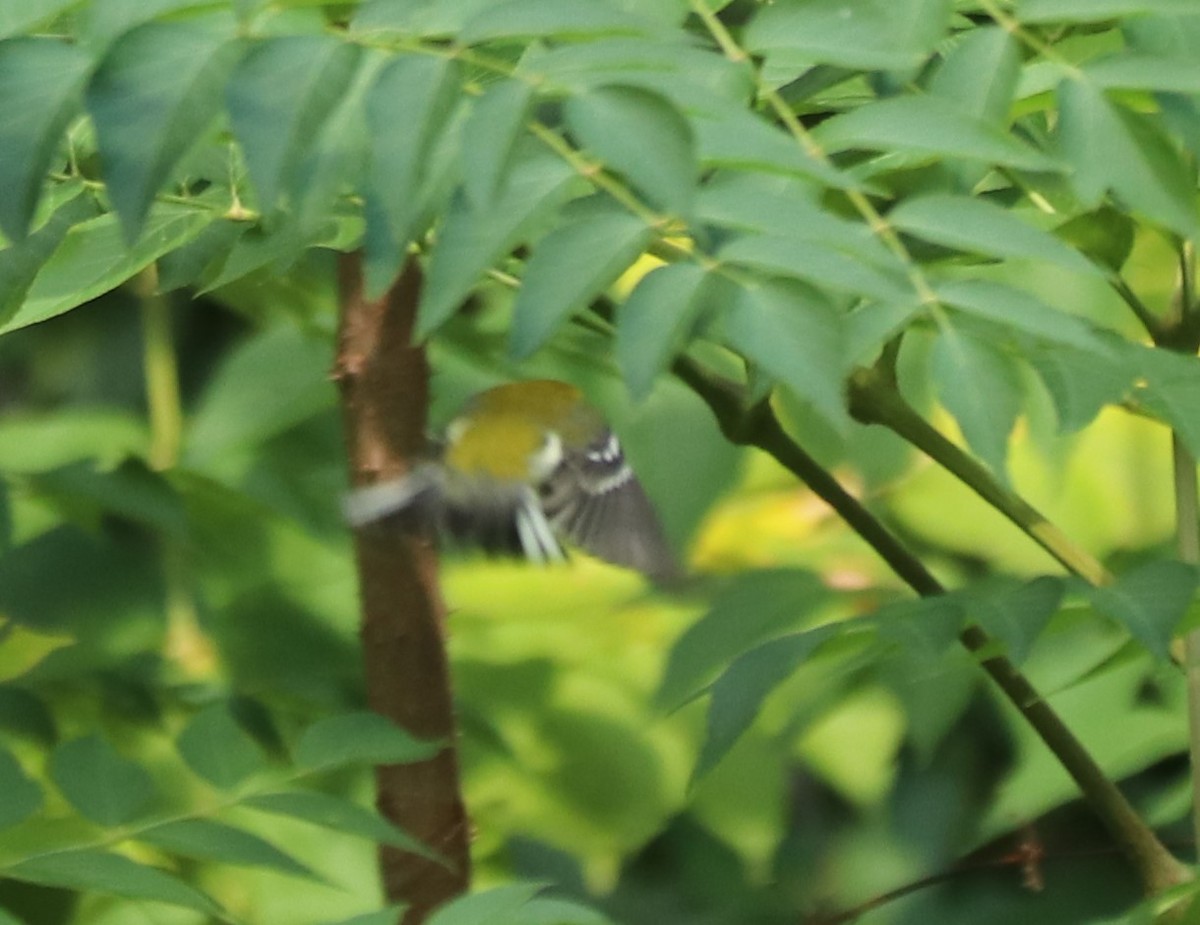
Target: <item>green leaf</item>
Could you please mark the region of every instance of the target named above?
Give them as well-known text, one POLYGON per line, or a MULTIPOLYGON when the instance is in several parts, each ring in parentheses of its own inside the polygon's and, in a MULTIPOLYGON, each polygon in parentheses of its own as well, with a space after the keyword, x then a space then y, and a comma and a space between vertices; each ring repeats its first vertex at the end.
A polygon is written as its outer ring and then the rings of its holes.
POLYGON ((262 770, 265 765, 263 753, 257 744, 235 719, 227 704, 219 703, 205 708, 191 719, 178 738, 176 747, 189 768, 201 777, 220 789, 232 789, 249 777, 262 770))
POLYGON ((1200 358, 1161 349, 1153 349, 1136 346, 1130 349, 1129 358, 1135 372, 1144 378, 1144 388, 1137 394, 1142 402, 1171 425, 1194 455, 1200 451, 1200 358))
POLYGON ((1021 410, 1021 385, 1014 362, 1009 356, 989 343, 949 326, 944 326, 934 346, 932 361, 934 375, 942 402, 957 421, 970 448, 1002 481, 1007 482, 1007 461, 1008 441, 1021 410))
POLYGON ((0 4, 0 39, 27 31, 50 21, 64 11, 80 3, 82 0, 23 0, 19 3, 0 4))
POLYGON ((495 888, 482 892, 461 896, 438 908, 428 920, 428 925, 518 925, 517 915, 522 912, 527 904, 544 888, 541 884, 522 883, 495 888))
MULTIPOLYGON (((545 152, 519 165, 505 182, 504 191, 487 210, 476 210, 461 191, 456 194, 445 211, 442 225, 433 243, 433 253, 422 294, 416 336, 425 337, 448 319, 478 284, 483 273, 528 236, 532 236, 541 223, 566 196, 573 178, 570 168, 549 153, 545 152)), ((395 265, 397 241, 391 240, 391 253, 385 255, 389 266, 395 265)), ((368 279, 370 274, 371 222, 368 202, 368 279)))
POLYGON ((240 867, 261 867, 324 883, 322 878, 308 867, 260 837, 242 829, 209 819, 194 818, 173 821, 143 829, 136 836, 138 841, 149 843, 173 854, 196 859, 219 862, 240 867))
POLYGON ((46 704, 39 696, 17 686, 0 684, 0 729, 15 736, 28 739, 43 747, 48 748, 54 745, 58 735, 54 718, 46 704))
POLYGON ((1127 214, 1107 206, 1102 206, 1097 210, 1078 215, 1058 226, 1053 232, 1080 252, 1108 269, 1120 271, 1132 251, 1134 240, 1134 220, 1127 214))
POLYGON ((408 243, 420 230, 427 203, 421 194, 422 183, 431 172, 432 152, 455 110, 462 79, 458 63, 448 58, 420 55, 399 56, 382 70, 366 96, 366 111, 370 134, 370 154, 367 197, 367 293, 382 294, 400 269, 408 243), (408 130, 396 131, 401 124, 408 130))
POLYGON ((1106 404, 1116 404, 1126 396, 1132 386, 1132 373, 1127 363, 1120 357, 1105 357, 1059 345, 1052 347, 1040 346, 1026 351, 1024 355, 1043 381, 1053 401, 1061 432, 1077 432, 1090 423, 1106 404))
POLYGON ((286 816, 324 828, 363 838, 377 843, 390 845, 430 859, 438 859, 436 855, 421 842, 377 813, 350 801, 328 794, 309 791, 291 791, 254 796, 244 800, 242 805, 268 813, 286 816))
POLYGON ((352 82, 361 57, 358 46, 329 35, 292 35, 269 37, 253 43, 232 72, 225 87, 225 97, 234 133, 242 147, 261 211, 272 211, 284 195, 294 200, 300 193, 300 166, 324 124, 352 82))
POLYGON ((82 88, 90 63, 88 57, 76 46, 48 38, 18 38, 0 42, 0 111, 6 115, 0 122, 0 186, 6 193, 0 200, 0 230, 12 240, 19 242, 27 233, 45 178, 68 123, 81 107, 82 88))
POLYGON ((729 663, 754 647, 773 637, 796 630, 830 599, 830 591, 817 576, 805 571, 780 569, 776 571, 753 571, 737 576, 728 588, 722 590, 704 616, 688 628, 673 646, 655 700, 663 709, 673 711, 700 695, 729 663))
POLYGON ((676 263, 657 268, 642 278, 618 312, 615 352, 617 362, 627 386, 635 400, 644 399, 649 393, 656 377, 667 367, 675 354, 685 346, 688 337, 700 318, 715 307, 722 281, 695 263, 676 263))
POLYGON ((149 469, 141 460, 127 459, 115 468, 102 472, 92 460, 75 463, 37 475, 32 480, 32 485, 39 494, 49 495, 69 510, 113 514, 147 526, 166 535, 181 539, 187 534, 187 521, 181 500, 172 485, 160 474, 149 469))
POLYGON ((825 625, 806 631, 770 640, 739 656, 720 676, 712 686, 705 740, 692 775, 693 783, 712 770, 756 719, 768 695, 799 668, 818 648, 844 628, 837 625, 825 625))
POLYGON ((625 176, 637 191, 658 207, 679 213, 688 213, 694 194, 698 170, 694 142, 688 120, 663 96, 636 87, 614 85, 602 87, 568 98, 564 111, 568 127, 582 147, 625 176))
POLYGON ((1114 584, 1100 587, 1085 587, 1085 592, 1095 608, 1121 623, 1135 639, 1164 663, 1170 659, 1169 645, 1176 629, 1194 598, 1198 576, 1195 566, 1175 561, 1160 559, 1150 561, 1120 576, 1114 584))
POLYGON ((1103 89, 1145 90, 1150 91, 1191 94, 1200 94, 1200 67, 1194 59, 1185 57, 1170 57, 1141 53, 1111 55, 1084 65, 1084 73, 1103 89))
POLYGON ((944 0, 858 0, 850 4, 836 0, 813 0, 800 4, 771 4, 761 6, 745 32, 744 43, 749 50, 757 52, 779 52, 809 63, 825 63, 865 69, 899 70, 917 67, 942 38, 948 28, 953 4, 944 0))
POLYGON ((949 101, 933 96, 917 96, 907 95, 866 104, 847 113, 830 118, 813 131, 814 138, 830 153, 854 149, 909 152, 943 158, 957 158, 1034 171, 1057 171, 1062 169, 1058 162, 982 118, 967 113, 949 101))
POLYGON ((9 750, 0 745, 0 830, 16 825, 38 812, 43 805, 43 794, 38 785, 26 776, 21 766, 9 750))
POLYGON ((1021 69, 1020 51, 1016 40, 1001 26, 977 27, 960 34, 960 40, 945 56, 930 80, 930 92, 953 102, 965 113, 1002 127, 1006 125, 1021 69))
POLYGON ((1100 89, 1085 79, 1068 77, 1059 84, 1058 99, 1061 114, 1058 136, 1063 155, 1074 169, 1071 178, 1073 188, 1085 207, 1096 206, 1105 190, 1111 189, 1124 205, 1185 236, 1195 234, 1198 225, 1195 198, 1195 185, 1178 152, 1153 121, 1110 101, 1100 89), (1097 150, 1106 151, 1106 157, 1094 157, 1097 150))
POLYGON ((908 198, 888 214, 888 221, 902 230, 928 241, 964 251, 1002 258, 1045 260, 1073 272, 1095 276, 1099 273, 1093 264, 1058 238, 1021 220, 1012 212, 982 199, 944 194, 932 194, 908 198))
POLYGON ((712 112, 706 110, 692 115, 691 126, 695 135, 698 157, 702 166, 750 170, 814 180, 834 188, 843 189, 858 189, 857 181, 825 162, 817 160, 780 129, 773 126, 755 113, 732 107, 712 112))
POLYGON ((1105 356, 1111 355, 1108 345, 1085 321, 1049 306, 1030 293, 1002 284, 986 280, 956 280, 939 284, 935 288, 938 298, 945 303, 975 317, 1000 324, 1048 343, 1054 343, 1105 356))
POLYGON ((632 13, 606 0, 590 0, 586 3, 562 3, 555 0, 507 0, 485 6, 463 26, 457 37, 459 42, 468 45, 501 39, 535 38, 540 39, 568 39, 591 38, 608 35, 652 35, 663 31, 662 25, 649 18, 632 13))
POLYGON ((814 409, 836 430, 842 431, 849 423, 843 403, 843 382, 846 371, 843 356, 842 334, 838 316, 824 300, 800 284, 779 280, 740 288, 724 319, 724 329, 730 345, 771 376, 811 403, 814 409))
POLYGON ((220 109, 220 91, 242 48, 232 40, 227 22, 203 19, 184 22, 151 22, 126 33, 116 41, 93 76, 87 88, 86 105, 94 123, 107 189, 128 241, 137 241, 153 199, 177 163, 212 123, 220 109))
POLYGON ((355 34, 433 37, 454 35, 460 31, 468 20, 478 12, 493 4, 493 0, 376 0, 366 0, 359 6, 351 22, 350 31, 355 34))
POLYGON ((213 899, 164 870, 135 862, 122 855, 91 849, 56 851, 5 868, 6 877, 83 892, 92 892, 166 903, 196 910, 208 915, 224 918, 223 910, 213 899))
POLYGON ((633 262, 652 240, 653 232, 641 219, 624 211, 607 210, 572 221, 557 228, 538 243, 527 265, 515 303, 509 343, 511 353, 518 358, 526 358, 547 341, 564 319, 604 292, 633 262))
POLYGON ((73 226, 38 274, 20 307, 0 328, 2 334, 58 316, 112 290, 135 275, 163 254, 195 238, 214 218, 212 211, 162 202, 152 207, 140 239, 131 247, 126 244, 115 216, 109 213, 73 226))
POLYGON ((461 151, 464 189, 468 200, 475 209, 484 210, 491 206, 509 170, 532 103, 533 93, 530 85, 518 80, 504 80, 492 85, 475 103, 463 128, 461 151))
POLYGON ((18 311, 26 297, 31 286, 43 267, 62 243, 67 234, 75 225, 93 218, 100 212, 94 200, 90 195, 82 194, 72 197, 59 207, 42 226, 18 243, 0 250, 0 324, 4 323, 18 311))
POLYGON ((1020 665, 1029 654, 1035 642, 1058 610, 1065 590, 1064 582, 1056 577, 1042 576, 1024 583, 1004 578, 996 584, 966 591, 963 598, 969 618, 978 623, 985 631, 1005 643, 1010 659, 1020 665))
POLYGON ((380 715, 368 712, 338 714, 319 721, 306 730, 296 747, 295 760, 299 766, 309 769, 319 769, 356 764, 386 764, 419 762, 435 756, 441 749, 440 744, 416 739, 380 715))
POLYGON ((329 385, 327 373, 331 361, 329 344, 289 325, 278 325, 257 336, 230 353, 212 380, 191 420, 185 437, 184 456, 190 464, 199 465, 239 448, 258 445, 333 405, 336 397, 329 385))
POLYGON ((718 257, 724 261, 754 267, 795 278, 830 290, 864 296, 887 302, 911 301, 913 294, 907 279, 890 266, 879 267, 865 261, 862 257, 820 242, 800 237, 786 237, 774 235, 746 235, 735 238, 718 250, 718 257))
POLYGON ((1029 23, 1052 22, 1097 22, 1129 15, 1160 13, 1165 15, 1193 13, 1197 10, 1192 0, 1021 0, 1018 7, 1018 16, 1021 21, 1029 23))
POLYGON ((154 782, 148 773, 138 764, 119 755, 106 740, 97 735, 90 735, 61 744, 50 759, 50 774, 56 785, 81 814, 100 825, 115 826, 128 822, 144 811, 155 796, 154 782))
POLYGON ((398 904, 377 911, 354 916, 346 919, 341 919, 336 922, 327 922, 322 925, 392 925, 401 920, 404 913, 408 906, 404 904, 398 904))

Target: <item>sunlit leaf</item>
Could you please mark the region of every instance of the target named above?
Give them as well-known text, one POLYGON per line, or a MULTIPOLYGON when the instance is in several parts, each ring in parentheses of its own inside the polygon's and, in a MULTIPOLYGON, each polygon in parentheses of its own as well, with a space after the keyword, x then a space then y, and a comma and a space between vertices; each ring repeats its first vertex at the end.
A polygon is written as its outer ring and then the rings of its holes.
POLYGON ((1063 21, 1070 22, 1096 22, 1128 15, 1153 13, 1172 14, 1195 13, 1195 5, 1188 0, 1021 0, 1017 10, 1020 20, 1031 23, 1063 21))
POLYGON ((248 831, 210 819, 194 818, 176 820, 140 830, 136 839, 153 845, 173 854, 243 867, 261 867, 320 882, 322 878, 309 868, 267 841, 248 831))
POLYGON ((65 10, 82 2, 82 0, 22 0, 24 2, 0 5, 0 38, 15 35, 49 21, 65 10))

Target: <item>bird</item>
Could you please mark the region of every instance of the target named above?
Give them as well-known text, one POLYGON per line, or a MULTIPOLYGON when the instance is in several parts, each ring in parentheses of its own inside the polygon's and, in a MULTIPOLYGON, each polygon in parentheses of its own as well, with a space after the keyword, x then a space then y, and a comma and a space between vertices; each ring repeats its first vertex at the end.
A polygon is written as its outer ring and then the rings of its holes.
POLYGON ((476 547, 491 555, 521 556, 541 564, 566 560, 565 542, 610 563, 639 571, 656 582, 669 582, 679 576, 679 564, 665 537, 657 513, 627 459, 618 436, 575 386, 558 380, 540 379, 505 383, 475 394, 447 425, 435 456, 419 463, 405 475, 353 490, 344 503, 345 518, 353 528, 393 521, 435 534, 453 545, 476 547))

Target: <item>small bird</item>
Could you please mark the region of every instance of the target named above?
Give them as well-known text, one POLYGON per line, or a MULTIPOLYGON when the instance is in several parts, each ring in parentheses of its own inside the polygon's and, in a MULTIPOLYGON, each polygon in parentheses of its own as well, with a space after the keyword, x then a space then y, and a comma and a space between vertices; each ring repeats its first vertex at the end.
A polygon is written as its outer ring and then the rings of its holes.
POLYGON ((402 522, 435 532, 454 543, 476 546, 491 554, 522 555, 535 562, 564 561, 564 540, 606 561, 637 570, 659 582, 677 577, 679 570, 654 509, 626 459, 619 439, 576 387, 557 380, 529 380, 497 386, 475 395, 447 426, 438 459, 420 464, 404 476, 353 491, 344 507, 347 520, 354 528, 397 515, 402 522))

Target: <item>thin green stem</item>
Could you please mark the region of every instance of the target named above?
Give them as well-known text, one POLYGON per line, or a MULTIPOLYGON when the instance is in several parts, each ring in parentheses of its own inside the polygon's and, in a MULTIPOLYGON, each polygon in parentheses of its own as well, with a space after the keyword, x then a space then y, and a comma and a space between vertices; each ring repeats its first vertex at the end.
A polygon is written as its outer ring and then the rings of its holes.
MULTIPOLYGON (((979 658, 982 668, 1030 725, 1076 783, 1087 802, 1109 830, 1116 843, 1138 873, 1145 891, 1153 894, 1190 879, 1191 871, 1171 854, 1052 708, 1009 660, 998 654, 996 642, 977 626, 969 626, 959 635, 963 645, 979 658)), ((725 435, 735 443, 756 446, 773 456, 826 502, 856 531, 913 590, 924 597, 944 593, 945 588, 878 518, 843 488, 839 482, 789 437, 765 401, 748 407, 740 386, 713 374, 686 356, 676 361, 673 371, 709 405, 725 435)))
MULTIPOLYGON (((1177 550, 1182 561, 1200 565, 1200 501, 1197 489, 1196 460, 1176 433, 1172 437, 1177 550)), ((1193 629, 1186 634, 1184 640, 1184 661, 1186 674, 1189 721, 1189 751, 1192 768, 1193 828, 1200 845, 1200 629, 1193 629)))
POLYGON ((1068 537, 1060 528, 1018 494, 1002 485, 988 469, 949 440, 914 410, 885 376, 873 369, 860 369, 851 378, 849 389, 851 414, 860 422, 884 425, 947 470, 1018 527, 1069 571, 1094 585, 1108 584, 1113 578, 1098 560, 1068 537))
POLYGON ((1109 283, 1138 319, 1152 340, 1158 342, 1164 334, 1163 322, 1148 307, 1119 274, 1113 273, 1109 278, 1109 283))

